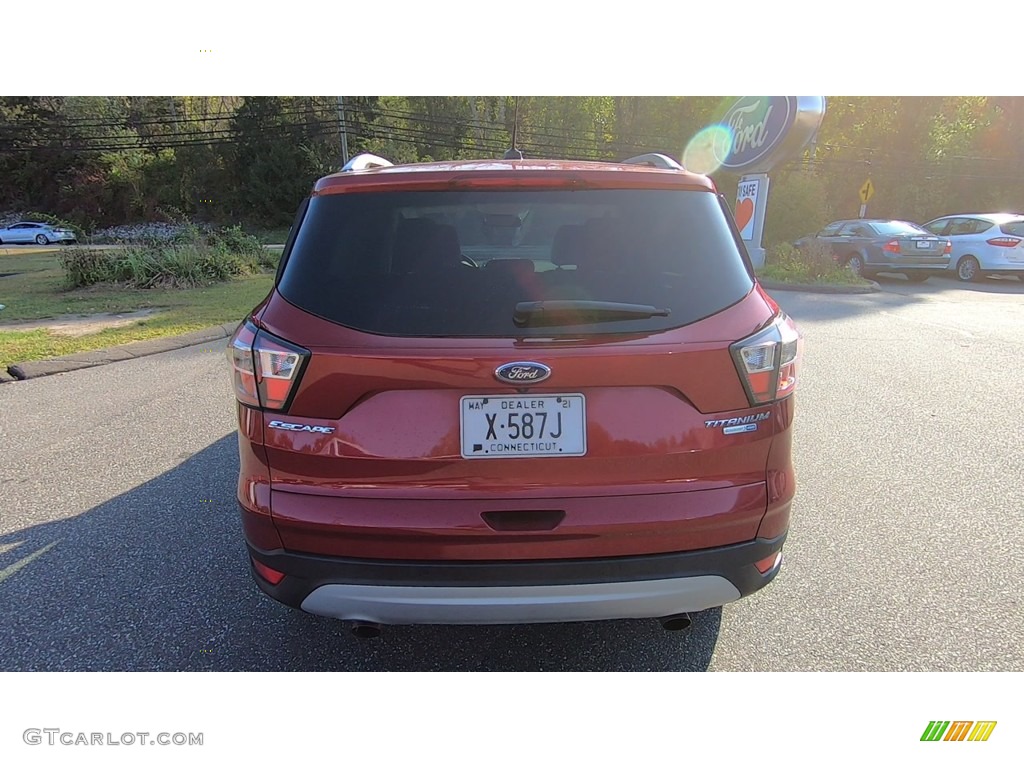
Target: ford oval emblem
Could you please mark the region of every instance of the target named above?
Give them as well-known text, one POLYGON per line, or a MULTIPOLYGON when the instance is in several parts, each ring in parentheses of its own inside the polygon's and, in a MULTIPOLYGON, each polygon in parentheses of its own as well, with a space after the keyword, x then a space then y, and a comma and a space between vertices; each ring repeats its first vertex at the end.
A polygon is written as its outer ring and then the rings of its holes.
POLYGON ((551 370, 548 366, 534 362, 513 362, 502 365, 495 370, 495 377, 500 381, 511 384, 518 385, 534 384, 547 379, 551 374, 551 370))
POLYGON ((722 162, 722 167, 728 170, 745 170, 763 162, 772 151, 777 148, 793 125, 797 112, 796 97, 744 97, 735 103, 727 112, 722 121, 729 129, 727 143, 716 147, 716 154, 722 162))

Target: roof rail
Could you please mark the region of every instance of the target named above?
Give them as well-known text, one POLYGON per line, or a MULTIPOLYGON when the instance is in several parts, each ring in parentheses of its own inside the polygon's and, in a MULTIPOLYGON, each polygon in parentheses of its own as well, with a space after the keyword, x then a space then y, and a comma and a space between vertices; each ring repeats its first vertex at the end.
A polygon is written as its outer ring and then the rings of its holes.
POLYGON ((361 153, 353 158, 341 168, 342 172, 353 171, 357 171, 383 167, 390 167, 394 164, 381 157, 368 153, 361 153))
POLYGON ((666 155, 658 153, 648 153, 624 160, 623 163, 628 164, 648 165, 656 168, 672 170, 685 170, 682 165, 670 157, 666 155))

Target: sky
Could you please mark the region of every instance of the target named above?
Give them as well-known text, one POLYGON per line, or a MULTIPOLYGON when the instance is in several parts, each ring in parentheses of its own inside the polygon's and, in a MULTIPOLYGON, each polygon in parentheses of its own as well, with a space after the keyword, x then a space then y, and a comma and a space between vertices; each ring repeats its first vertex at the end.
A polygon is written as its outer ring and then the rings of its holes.
MULTIPOLYGON (((57 24, 39 21, 39 33, 6 37, 0 49, 0 95, 302 95, 340 93, 358 95, 743 95, 808 93, 854 95, 995 95, 1020 94, 1017 46, 987 46, 984 57, 963 53, 949 28, 936 29, 935 16, 877 0, 772 3, 743 0, 585 5, 521 0, 504 4, 442 0, 432 3, 392 1, 385 6, 318 3, 302 8, 255 2, 242 6, 222 0, 179 0, 172 5, 151 6, 122 0, 58 1, 46 5, 57 24)), ((991 0, 971 3, 971 18, 1005 13, 991 0)))

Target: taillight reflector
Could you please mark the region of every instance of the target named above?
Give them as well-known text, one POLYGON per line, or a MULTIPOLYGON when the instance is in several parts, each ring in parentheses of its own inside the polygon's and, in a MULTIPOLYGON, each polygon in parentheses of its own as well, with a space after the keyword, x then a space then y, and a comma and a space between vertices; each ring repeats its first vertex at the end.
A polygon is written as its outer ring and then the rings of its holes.
POLYGON ((999 247, 1015 247, 1021 242, 1020 238, 1011 237, 1007 236, 1008 237, 999 237, 987 240, 987 244, 999 247))
POLYGON ((230 366, 235 395, 239 402, 250 406, 259 407, 259 401, 252 347, 257 331, 256 327, 251 323, 247 321, 240 325, 229 342, 226 351, 228 361, 230 366))
POLYGON ((254 558, 250 558, 254 569, 259 576, 274 586, 278 584, 282 581, 286 574, 276 570, 257 560, 254 558))
POLYGON ((782 556, 781 551, 773 554, 754 563, 759 572, 763 574, 767 573, 777 566, 782 556))
POLYGON ((894 239, 885 244, 882 249, 883 250, 890 253, 899 254, 901 253, 901 248, 898 240, 894 239))

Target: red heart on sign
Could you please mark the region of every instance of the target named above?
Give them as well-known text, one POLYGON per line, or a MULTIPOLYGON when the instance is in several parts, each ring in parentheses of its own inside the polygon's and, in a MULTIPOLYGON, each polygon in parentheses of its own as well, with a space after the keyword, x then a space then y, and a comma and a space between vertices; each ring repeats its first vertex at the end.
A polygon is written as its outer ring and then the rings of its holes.
POLYGON ((737 204, 735 218, 738 229, 742 231, 751 220, 754 213, 754 204, 753 199, 748 197, 743 199, 737 204))

